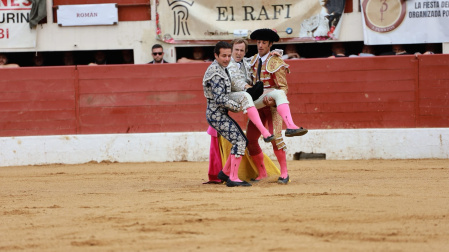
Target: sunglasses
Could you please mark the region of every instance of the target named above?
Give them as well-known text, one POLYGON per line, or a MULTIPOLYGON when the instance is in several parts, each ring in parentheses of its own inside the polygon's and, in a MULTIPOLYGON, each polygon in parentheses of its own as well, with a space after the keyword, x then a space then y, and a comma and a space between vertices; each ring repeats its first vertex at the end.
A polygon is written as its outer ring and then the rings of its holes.
POLYGON ((154 56, 158 55, 162 55, 164 53, 162 52, 156 52, 151 54, 155 55, 154 56))

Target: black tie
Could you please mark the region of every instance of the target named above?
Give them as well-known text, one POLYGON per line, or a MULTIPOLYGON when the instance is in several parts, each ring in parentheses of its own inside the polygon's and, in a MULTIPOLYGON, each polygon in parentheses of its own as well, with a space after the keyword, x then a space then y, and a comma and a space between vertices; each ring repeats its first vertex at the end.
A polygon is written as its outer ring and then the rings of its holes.
POLYGON ((225 71, 230 81, 230 78, 231 80, 230 75, 226 67, 225 70, 225 71))
POLYGON ((259 81, 260 79, 261 70, 262 64, 262 60, 263 59, 259 58, 259 62, 258 66, 257 71, 256 81, 259 81))

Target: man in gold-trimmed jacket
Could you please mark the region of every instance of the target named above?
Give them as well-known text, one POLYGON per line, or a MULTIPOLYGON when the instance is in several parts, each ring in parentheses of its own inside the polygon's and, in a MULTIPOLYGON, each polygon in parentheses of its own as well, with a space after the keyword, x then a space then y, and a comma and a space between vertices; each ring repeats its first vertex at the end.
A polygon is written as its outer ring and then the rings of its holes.
MULTIPOLYGON (((277 33, 270 29, 258 29, 251 34, 251 39, 256 40, 258 52, 258 54, 254 55, 250 63, 252 71, 253 83, 259 82, 263 82, 264 88, 264 92, 262 96, 254 102, 256 105, 261 102, 266 103, 270 100, 276 100, 276 107, 264 107, 258 110, 262 121, 269 124, 269 129, 273 131, 275 139, 272 143, 274 152, 280 165, 281 170, 281 174, 278 179, 278 183, 286 185, 289 181, 286 158, 286 146, 282 137, 282 121, 286 124, 287 128, 285 132, 285 137, 301 136, 307 133, 308 130, 298 126, 293 122, 287 97, 288 88, 286 74, 289 73, 289 65, 284 62, 280 57, 274 57, 269 54, 273 42, 279 41, 279 37, 277 33)), ((260 134, 255 126, 250 122, 248 122, 247 131, 248 145, 248 149, 252 157, 260 155, 262 151, 258 143, 258 139, 260 134)))

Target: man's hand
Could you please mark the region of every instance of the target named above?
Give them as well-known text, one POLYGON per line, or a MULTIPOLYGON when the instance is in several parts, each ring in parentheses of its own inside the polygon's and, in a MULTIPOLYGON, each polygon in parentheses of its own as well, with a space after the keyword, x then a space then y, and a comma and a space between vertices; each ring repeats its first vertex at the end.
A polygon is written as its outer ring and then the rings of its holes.
POLYGON ((301 56, 297 53, 287 53, 288 59, 299 59, 300 57, 301 56))
POLYGON ((283 50, 278 49, 274 49, 276 50, 270 51, 269 55, 272 56, 282 57, 283 53, 283 50))
POLYGON ((276 105, 275 100, 271 97, 265 96, 263 99, 263 103, 267 106, 271 107, 276 105))

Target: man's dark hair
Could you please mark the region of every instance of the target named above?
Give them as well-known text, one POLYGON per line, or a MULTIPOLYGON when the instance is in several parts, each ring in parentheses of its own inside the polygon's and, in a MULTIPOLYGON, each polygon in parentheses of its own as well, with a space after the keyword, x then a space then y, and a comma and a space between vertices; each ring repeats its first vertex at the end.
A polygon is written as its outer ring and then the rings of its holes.
POLYGON ((214 52, 217 55, 221 54, 220 53, 220 49, 231 49, 232 51, 232 45, 225 41, 221 41, 219 42, 215 45, 214 52))
POLYGON ((162 45, 158 44, 154 44, 152 47, 152 50, 158 48, 162 48, 163 49, 162 45))

